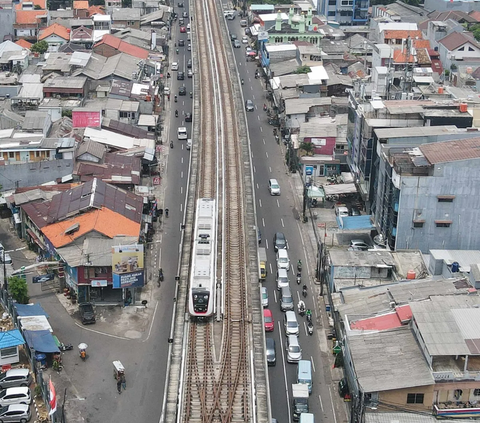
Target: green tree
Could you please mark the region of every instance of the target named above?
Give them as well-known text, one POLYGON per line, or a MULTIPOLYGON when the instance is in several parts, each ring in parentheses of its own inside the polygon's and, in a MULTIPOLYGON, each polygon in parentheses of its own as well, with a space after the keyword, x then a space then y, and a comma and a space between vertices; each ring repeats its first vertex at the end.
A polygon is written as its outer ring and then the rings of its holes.
POLYGON ((470 27, 470 30, 473 34, 474 38, 478 41, 480 41, 480 24, 475 24, 470 27))
POLYGON ((298 68, 297 69, 295 72, 292 73, 299 74, 305 74, 311 72, 311 70, 309 66, 302 66, 298 68))
POLYGON ((29 300, 28 294, 27 281, 22 278, 18 276, 13 276, 8 278, 8 291, 17 302, 21 304, 27 304, 29 300))
POLYGON ((300 145, 300 149, 301 149, 305 151, 307 155, 309 155, 313 153, 314 147, 312 143, 302 142, 300 145))
POLYGON ((32 45, 31 50, 31 51, 35 53, 44 54, 48 49, 48 44, 46 41, 42 40, 32 45))

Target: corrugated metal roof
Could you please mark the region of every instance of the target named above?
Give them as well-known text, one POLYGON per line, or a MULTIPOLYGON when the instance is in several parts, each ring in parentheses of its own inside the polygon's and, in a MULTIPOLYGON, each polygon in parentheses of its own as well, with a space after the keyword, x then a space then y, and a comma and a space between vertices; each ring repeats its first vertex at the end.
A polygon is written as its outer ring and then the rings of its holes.
POLYGON ((357 379, 362 391, 366 393, 430 385, 434 383, 434 379, 415 338, 409 326, 372 334, 348 336, 348 344, 351 354, 357 379), (372 372, 372 361, 374 365, 372 372))
POLYGON ((18 329, 13 329, 15 330, 4 331, 6 332, 0 332, 0 349, 1 349, 22 345, 26 342, 25 341, 21 333, 18 329))
POLYGON ((432 143, 420 145, 419 148, 430 163, 433 164, 445 162, 450 162, 474 159, 480 158, 480 137, 467 139, 432 143))
POLYGON ((468 317, 480 319, 480 298, 477 296, 464 296, 433 296, 430 300, 410 304, 416 324, 425 343, 428 353, 432 356, 452 356, 461 355, 480 354, 479 342, 470 342, 473 340, 480 340, 480 325, 468 321, 468 317))

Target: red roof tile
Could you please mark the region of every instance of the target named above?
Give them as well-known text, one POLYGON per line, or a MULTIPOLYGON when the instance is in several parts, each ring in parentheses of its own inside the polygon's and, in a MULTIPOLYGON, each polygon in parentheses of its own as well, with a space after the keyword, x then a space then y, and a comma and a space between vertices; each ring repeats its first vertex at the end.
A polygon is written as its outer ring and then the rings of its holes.
POLYGON ((419 30, 385 30, 383 31, 385 40, 390 39, 406 39, 409 37, 413 39, 417 37, 422 39, 422 32, 419 30))
POLYGON ((89 8, 89 2, 86 0, 75 0, 77 1, 73 1, 73 9, 76 10, 82 9, 85 10, 89 8))
POLYGON ((350 327, 355 330, 385 330, 399 327, 403 326, 398 316, 395 312, 391 313, 387 314, 370 318, 363 319, 351 322, 350 327))
POLYGON ((15 23, 18 24, 37 24, 40 17, 46 17, 47 15, 47 11, 43 10, 16 10, 15 15, 16 13, 16 19, 15 23))
POLYGON ((104 15, 105 14, 104 7, 102 6, 90 6, 88 9, 88 15, 91 16, 95 15, 96 14, 100 14, 104 15))
POLYGON ((55 23, 40 31, 40 34, 38 38, 39 41, 44 39, 54 34, 66 40, 70 40, 70 30, 59 24, 55 23))
POLYGON ((142 59, 148 58, 149 52, 146 50, 128 43, 112 35, 108 34, 103 36, 102 40, 95 45, 94 48, 103 44, 110 46, 115 49, 121 52, 128 54, 128 55, 142 59))
POLYGON ((57 223, 51 224, 42 228, 43 233, 56 248, 68 245, 76 239, 92 231, 100 233, 110 238, 112 238, 120 233, 126 236, 139 236, 140 232, 140 223, 135 222, 105 207, 99 208, 76 216, 71 219, 64 220, 57 223), (65 231, 75 224, 79 224, 79 230, 71 234, 66 235, 65 231))
POLYGON ((430 47, 430 41, 428 40, 418 39, 414 39, 413 42, 413 47, 417 48, 424 48, 429 49, 430 47))
POLYGON ((15 43, 20 46, 24 48, 30 49, 33 44, 23 39, 21 39, 15 42, 15 43))
POLYGON ((469 11, 469 15, 473 18, 479 22, 480 22, 480 11, 471 11, 470 13, 469 11))
MULTIPOLYGON (((393 51, 393 59, 394 63, 406 63, 407 61, 406 53, 404 49, 404 51, 398 50, 397 49, 393 51)), ((410 63, 414 63, 415 59, 415 57, 411 54, 408 59, 409 64, 410 63)))

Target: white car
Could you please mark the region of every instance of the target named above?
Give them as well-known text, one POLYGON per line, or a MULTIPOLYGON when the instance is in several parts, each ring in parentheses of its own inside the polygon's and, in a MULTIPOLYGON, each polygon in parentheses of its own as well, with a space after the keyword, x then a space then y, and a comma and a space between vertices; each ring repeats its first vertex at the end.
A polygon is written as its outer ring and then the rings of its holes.
POLYGON ((1 263, 12 264, 12 260, 10 255, 7 253, 2 252, 0 255, 0 261, 1 263))
POLYGON ((173 71, 178 71, 179 66, 177 62, 172 62, 171 69, 173 71))
POLYGON ((289 335, 287 338, 287 362, 290 363, 295 363, 301 360, 302 358, 302 350, 298 341, 298 340, 297 336, 293 335, 289 335))
POLYGON ((269 301, 267 288, 265 287, 261 287, 261 298, 263 308, 268 307, 269 301))
POLYGON ((189 22, 187 25, 187 30, 190 30, 191 26, 189 22))
POLYGON ((242 43, 244 44, 248 44, 248 38, 247 36, 243 36, 242 39, 242 43))
POLYGON ((284 269, 288 271, 290 267, 290 262, 287 250, 285 249, 279 249, 277 252, 276 265, 277 263, 277 269, 284 269))
POLYGON ((5 407, 12 404, 24 404, 29 405, 32 401, 30 388, 26 387, 11 387, 13 388, 8 388, 0 392, 0 407, 5 407))

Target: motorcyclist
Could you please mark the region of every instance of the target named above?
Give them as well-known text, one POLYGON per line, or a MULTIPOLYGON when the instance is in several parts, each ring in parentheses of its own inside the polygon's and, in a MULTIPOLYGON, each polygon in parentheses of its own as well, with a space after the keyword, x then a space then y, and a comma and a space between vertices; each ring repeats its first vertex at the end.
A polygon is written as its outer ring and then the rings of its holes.
POLYGON ((305 313, 306 315, 307 321, 311 322, 311 310, 309 309, 307 309, 305 313))
POLYGON ((305 283, 302 288, 302 294, 305 298, 307 295, 307 286, 305 283))
POLYGON ((244 85, 244 79, 241 79, 241 84, 244 85))
POLYGON ((178 117, 178 110, 175 110, 175 117, 178 117))
POLYGON ((176 49, 176 54, 180 53, 179 52, 179 49, 177 47, 176 49))
POLYGON ((193 98, 193 92, 190 92, 190 98, 193 98))
POLYGON ((174 96, 174 101, 177 102, 177 95, 174 96))
POLYGON ((305 304, 303 300, 300 300, 298 303, 297 307, 298 309, 298 313, 300 314, 305 312, 305 304))

